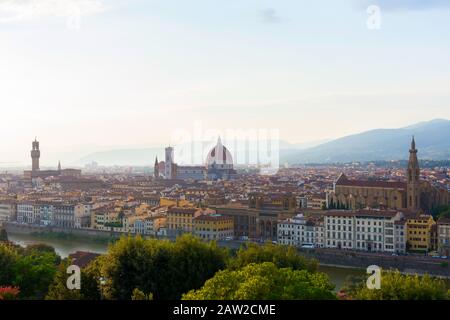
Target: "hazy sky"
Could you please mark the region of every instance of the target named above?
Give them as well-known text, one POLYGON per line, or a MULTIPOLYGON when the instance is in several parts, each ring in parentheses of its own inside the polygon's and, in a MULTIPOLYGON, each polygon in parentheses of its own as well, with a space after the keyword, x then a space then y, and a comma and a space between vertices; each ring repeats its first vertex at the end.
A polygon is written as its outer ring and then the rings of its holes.
POLYGON ((41 162, 53 164, 58 158, 68 163, 94 150, 102 150, 117 146, 168 144, 172 130, 179 128, 192 129, 195 121, 200 121, 205 129, 250 128, 279 128, 281 138, 294 143, 339 137, 373 128, 398 127, 435 118, 450 118, 450 1, 380 0, 314 0, 83 0, 0 0, 0 164, 28 164, 31 141, 36 135, 44 149, 41 162), (367 6, 377 3, 381 9, 381 30, 370 30, 367 26, 367 6))

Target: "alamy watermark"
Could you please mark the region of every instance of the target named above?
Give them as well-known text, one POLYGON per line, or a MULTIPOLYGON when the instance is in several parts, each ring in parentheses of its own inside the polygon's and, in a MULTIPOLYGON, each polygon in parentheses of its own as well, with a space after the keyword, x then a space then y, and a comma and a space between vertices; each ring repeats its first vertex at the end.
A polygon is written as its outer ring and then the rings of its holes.
POLYGON ((368 278, 366 282, 367 288, 371 290, 377 290, 381 289, 381 268, 376 265, 372 265, 367 268, 367 274, 371 275, 368 278))
POLYGON ((105 7, 102 0, 23 0, 19 1, 15 0, 4 0, 0 2, 0 23, 8 23, 31 20, 43 17, 51 17, 64 18, 66 27, 71 30, 79 30, 81 27, 81 18, 84 16, 93 14, 105 11, 105 7))
POLYGON ((67 274, 70 274, 66 282, 66 285, 69 290, 80 290, 81 288, 81 271, 79 266, 75 265, 72 265, 67 268, 67 274))
POLYGON ((257 128, 249 129, 231 128, 222 130, 209 128, 204 129, 200 121, 194 123, 193 129, 178 128, 172 132, 170 144, 174 147, 174 162, 180 165, 206 165, 212 151, 214 155, 214 161, 219 164, 225 163, 229 164, 231 160, 232 165, 254 167, 259 169, 261 174, 271 175, 277 173, 280 165, 279 160, 280 155, 279 129, 257 128), (231 154, 232 159, 223 159, 231 154), (217 148, 221 148, 222 150, 211 151, 217 148))
POLYGON ((366 11, 368 15, 368 17, 366 23, 368 29, 371 30, 379 30, 381 29, 382 19, 381 9, 379 6, 375 5, 370 5, 367 9, 366 11))

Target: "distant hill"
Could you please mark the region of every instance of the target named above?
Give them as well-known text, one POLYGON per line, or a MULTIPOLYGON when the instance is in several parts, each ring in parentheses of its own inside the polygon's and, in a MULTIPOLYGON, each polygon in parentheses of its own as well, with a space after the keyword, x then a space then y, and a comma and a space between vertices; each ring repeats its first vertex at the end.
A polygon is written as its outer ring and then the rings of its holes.
MULTIPOLYGON (((282 140, 279 142, 280 152, 280 164, 287 162, 291 164, 310 163, 323 163, 382 160, 398 160, 407 159, 411 136, 415 134, 420 159, 439 160, 450 160, 450 120, 437 119, 427 122, 423 122, 399 129, 378 129, 348 136, 330 141, 320 141, 298 144, 292 144, 282 140)), ((164 160, 164 147, 151 147, 153 148, 116 149, 92 153, 78 160, 75 164, 81 166, 94 161, 102 165, 110 166, 115 165, 153 166, 156 155, 160 160, 164 160)), ((205 151, 215 143, 204 143, 205 151)), ((203 159, 204 155, 197 155, 196 159, 203 159)), ((230 146, 231 152, 235 150, 230 146)), ((242 151, 238 149, 238 154, 242 151)))
MULTIPOLYGON (((155 160, 155 156, 158 156, 159 161, 164 160, 164 147, 154 147, 152 148, 139 148, 119 149, 115 149, 92 153, 82 158, 75 162, 76 165, 83 166, 94 161, 101 165, 111 166, 115 165, 126 166, 130 165, 139 166, 153 166, 155 160)), ((292 144, 282 140, 279 143, 280 153, 286 155, 292 154, 301 150, 312 147, 324 142, 324 140, 305 143, 292 144)), ((211 147, 216 143, 214 142, 203 142, 204 152, 209 151, 211 147)), ((205 159, 206 155, 196 155, 195 159, 205 159)), ((232 146, 226 146, 233 152, 232 146)), ((237 150, 238 153, 244 150, 245 148, 237 150)), ((250 149, 254 150, 254 144, 250 149)), ((175 152, 175 158, 177 158, 177 154, 175 152)), ((181 149, 175 147, 178 151, 181 149)))
POLYGON ((407 159, 409 155, 408 151, 412 135, 416 136, 416 142, 419 152, 418 156, 422 159, 439 160, 450 160, 450 120, 440 119, 418 123, 407 127, 396 129, 378 129, 348 136, 338 139, 310 148, 286 155, 281 154, 281 162, 289 162, 290 164, 311 163, 325 163, 342 162, 407 159))

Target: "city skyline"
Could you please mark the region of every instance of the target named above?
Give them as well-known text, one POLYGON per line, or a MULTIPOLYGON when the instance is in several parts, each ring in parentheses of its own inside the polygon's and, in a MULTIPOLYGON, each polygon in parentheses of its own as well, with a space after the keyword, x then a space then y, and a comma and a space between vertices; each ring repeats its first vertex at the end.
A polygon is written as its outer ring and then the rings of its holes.
MULTIPOLYGON (((259 132, 253 128, 243 131, 228 129, 222 131, 212 128, 204 128, 197 123, 193 128, 182 130, 183 137, 181 141, 172 139, 167 143, 135 145, 86 146, 82 147, 77 146, 73 147, 70 141, 67 145, 66 150, 52 147, 52 140, 44 142, 44 155, 42 163, 45 168, 55 168, 61 166, 61 160, 67 165, 80 167, 95 162, 108 166, 151 166, 151 160, 148 161, 147 157, 162 157, 165 147, 172 146, 176 147, 178 156, 182 157, 185 164, 195 165, 200 164, 199 160, 214 146, 217 138, 223 137, 235 156, 242 157, 243 153, 250 154, 256 151, 256 146, 261 145, 267 148, 276 147, 280 153, 277 157, 282 153, 286 155, 290 154, 287 161, 292 164, 304 163, 304 160, 298 159, 291 155, 293 151, 301 152, 311 150, 318 146, 323 146, 359 136, 363 137, 368 134, 386 130, 401 130, 402 140, 409 137, 410 133, 413 137, 417 129, 422 137, 435 141, 436 137, 424 135, 423 128, 428 127, 428 134, 434 134, 440 128, 445 131, 437 135, 445 135, 450 119, 435 119, 428 121, 423 121, 400 128, 379 128, 351 134, 347 136, 297 144, 290 143, 276 136, 271 137, 272 132, 263 130, 259 132), (108 161, 113 161, 112 157, 122 152, 121 159, 113 163, 104 163, 100 160, 95 158, 95 154, 112 153, 108 161), (135 163, 137 154, 129 158, 129 162, 123 163, 125 157, 129 152, 141 152, 139 164, 135 163), (186 152, 191 155, 192 159, 186 158, 186 152), (262 136, 251 136, 256 133, 262 136), (403 131, 409 129, 409 133, 403 131), (242 134, 235 137, 234 134, 242 134), (271 141, 274 137, 277 141, 271 141), (89 157, 94 158, 89 161, 89 157), (146 152, 147 156, 142 155, 146 152)), ((24 162, 7 162, 8 157, 3 155, 0 168, 26 168, 30 166, 29 150, 20 156, 24 162)), ((372 161, 384 160, 380 157, 366 160, 350 159, 344 161, 372 161)), ((431 154, 439 150, 443 156, 446 151, 434 145, 431 154)), ((34 151, 36 141, 41 140, 36 136, 31 144, 34 151)), ((281 160, 284 164, 287 160, 283 155, 281 160)), ((391 160, 403 160, 394 156, 391 160)), ((434 160, 445 160, 442 157, 434 160)), ((377 138, 386 139, 382 135, 377 138)), ((179 140, 180 133, 176 135, 179 140)))
MULTIPOLYGON (((29 142, 36 136, 46 143, 46 164, 75 161, 78 157, 94 151, 120 147, 163 145, 169 143, 172 130, 179 128, 190 129, 196 120, 220 130, 251 127, 280 130, 280 139, 295 143, 332 139, 376 128, 396 128, 435 118, 450 118, 449 60, 450 47, 446 39, 450 21, 449 6, 440 1, 431 1, 426 4, 378 1, 382 15, 381 30, 369 30, 366 26, 368 1, 322 1, 312 4, 305 1, 197 1, 176 4, 164 1, 117 1, 110 2, 85 0, 79 12, 78 25, 73 26, 64 6, 55 7, 55 1, 40 1, 46 5, 35 12, 26 9, 32 1, 23 1, 20 6, 7 7, 5 2, 0 4, 0 55, 2 98, 2 118, 9 120, 0 127, 0 135, 14 138, 0 139, 0 147, 6 154, 0 162, 24 166, 28 161, 29 142), (309 12, 322 12, 312 17, 309 12)), ((60 3, 70 5, 74 2, 67 0, 60 3)))

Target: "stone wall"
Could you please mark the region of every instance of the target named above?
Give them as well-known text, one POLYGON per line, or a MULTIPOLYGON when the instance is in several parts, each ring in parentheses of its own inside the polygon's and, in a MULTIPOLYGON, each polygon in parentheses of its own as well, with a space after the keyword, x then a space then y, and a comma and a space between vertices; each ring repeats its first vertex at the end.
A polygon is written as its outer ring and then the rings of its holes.
POLYGON ((340 250, 324 249, 299 249, 301 253, 308 257, 317 259, 321 264, 328 265, 332 265, 345 267, 366 268, 371 265, 376 265, 384 269, 396 269, 404 273, 414 273, 423 274, 427 273, 435 276, 450 277, 450 259, 440 259, 424 256, 394 256, 386 254, 381 254, 340 250))

